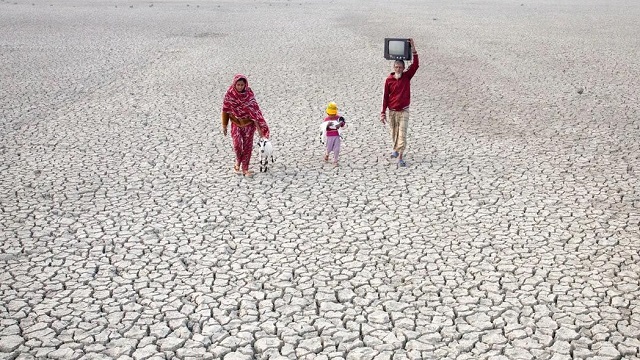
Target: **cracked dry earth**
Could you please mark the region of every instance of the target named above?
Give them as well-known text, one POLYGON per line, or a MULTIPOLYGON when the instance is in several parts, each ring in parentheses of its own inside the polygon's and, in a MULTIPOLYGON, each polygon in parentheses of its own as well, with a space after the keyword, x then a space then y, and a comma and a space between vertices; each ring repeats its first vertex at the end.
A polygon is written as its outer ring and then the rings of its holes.
POLYGON ((404 0, 400 2, 344 0, 336 3, 318 0, 158 1, 0 0, 0 359, 640 359, 640 159, 639 72, 637 24, 640 4, 632 0, 486 1, 464 2, 404 0), (231 141, 220 134, 219 115, 222 97, 235 73, 245 73, 271 126, 276 160, 269 170, 250 179, 233 174, 231 141), (421 66, 413 82, 407 168, 398 168, 389 157, 390 137, 378 121, 383 80, 392 68, 382 55, 383 37, 413 36, 421 56, 421 66), (324 164, 316 130, 328 101, 336 101, 347 121, 340 167, 324 164))

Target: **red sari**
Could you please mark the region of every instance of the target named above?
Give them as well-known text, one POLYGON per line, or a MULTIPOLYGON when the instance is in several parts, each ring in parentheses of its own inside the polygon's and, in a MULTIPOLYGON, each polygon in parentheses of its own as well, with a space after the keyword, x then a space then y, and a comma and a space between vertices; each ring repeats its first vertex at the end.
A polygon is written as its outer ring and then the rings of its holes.
POLYGON ((244 75, 236 74, 232 83, 225 94, 223 102, 222 112, 229 114, 237 119, 250 119, 253 123, 243 126, 238 126, 232 120, 231 129, 231 135, 236 156, 236 162, 244 172, 248 171, 253 145, 253 139, 256 129, 262 138, 269 138, 270 132, 267 124, 258 105, 253 92, 249 86, 247 79, 244 75), (235 85, 241 79, 245 80, 245 90, 241 93, 237 91, 235 85))

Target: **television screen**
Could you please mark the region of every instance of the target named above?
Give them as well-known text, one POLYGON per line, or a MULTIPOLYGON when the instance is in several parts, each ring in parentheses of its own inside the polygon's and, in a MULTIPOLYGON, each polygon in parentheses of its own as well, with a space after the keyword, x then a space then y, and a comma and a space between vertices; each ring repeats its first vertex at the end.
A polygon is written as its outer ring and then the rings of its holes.
POLYGON ((411 60, 411 48, 408 39, 398 38, 385 38, 385 49, 384 58, 391 60, 411 60))
POLYGON ((405 42, 403 41, 398 40, 394 40, 389 42, 389 54, 392 56, 404 56, 405 52, 405 42))

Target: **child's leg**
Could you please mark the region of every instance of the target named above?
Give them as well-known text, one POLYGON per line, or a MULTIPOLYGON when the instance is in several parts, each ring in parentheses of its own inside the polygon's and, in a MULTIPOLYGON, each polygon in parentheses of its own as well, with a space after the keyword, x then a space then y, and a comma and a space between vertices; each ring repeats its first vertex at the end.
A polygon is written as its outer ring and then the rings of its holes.
POLYGON ((328 161, 329 156, 331 152, 334 152, 335 155, 335 139, 340 137, 332 136, 328 136, 327 139, 327 148, 325 156, 325 161, 328 161))
POLYGON ((340 136, 336 136, 335 139, 334 148, 333 146, 334 162, 337 164, 339 160, 339 156, 341 144, 341 140, 340 136))
POLYGON ((332 138, 334 138, 329 136, 327 137, 326 138, 325 153, 324 157, 324 161, 328 161, 329 160, 329 156, 331 152, 332 148, 332 138))

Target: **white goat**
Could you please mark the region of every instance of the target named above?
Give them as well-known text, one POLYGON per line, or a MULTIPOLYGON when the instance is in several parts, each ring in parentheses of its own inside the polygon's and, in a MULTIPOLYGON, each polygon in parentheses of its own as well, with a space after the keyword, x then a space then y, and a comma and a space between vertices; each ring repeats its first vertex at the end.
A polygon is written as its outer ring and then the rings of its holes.
POLYGON ((259 151, 260 159, 259 164, 260 162, 260 172, 266 172, 268 167, 269 158, 273 164, 274 161, 273 156, 273 147, 271 141, 267 139, 260 138, 258 142, 259 151))
POLYGON ((345 119, 341 116, 339 119, 335 120, 327 121, 323 121, 320 125, 320 140, 321 144, 325 145, 327 141, 327 138, 326 133, 328 129, 337 129, 340 136, 342 136, 342 130, 340 125, 345 123, 345 119))

